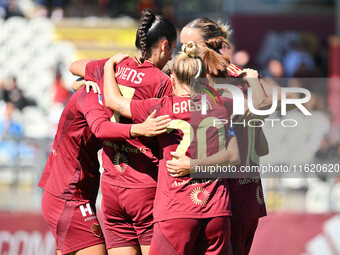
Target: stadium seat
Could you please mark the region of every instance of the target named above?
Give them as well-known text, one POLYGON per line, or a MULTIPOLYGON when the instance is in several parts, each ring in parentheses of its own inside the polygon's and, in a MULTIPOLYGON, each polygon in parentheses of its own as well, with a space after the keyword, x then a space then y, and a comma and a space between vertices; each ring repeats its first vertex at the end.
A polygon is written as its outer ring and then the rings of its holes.
POLYGON ((24 132, 26 137, 33 138, 44 138, 49 136, 50 126, 46 115, 39 108, 35 107, 25 107, 23 111, 24 121, 24 132))
MULTIPOLYGON (((4 32, 0 33, 0 48, 3 42, 4 42, 6 38, 4 33, 2 33, 4 32)), ((0 18, 0 31, 3 31, 4 20, 0 18)))
POLYGON ((37 169, 32 167, 22 167, 21 165, 20 170, 18 173, 18 185, 22 186, 24 188, 32 189, 35 182, 36 182, 37 176, 37 169))
POLYGON ((55 33, 54 26, 50 20, 51 19, 43 18, 33 18, 28 24, 28 29, 31 34, 36 36, 38 38, 42 38, 52 41, 54 37, 54 31, 55 33))
POLYGON ((23 33, 25 33, 27 28, 27 24, 28 22, 26 18, 20 17, 15 16, 10 18, 4 22, 2 29, 2 32, 6 37, 23 33))

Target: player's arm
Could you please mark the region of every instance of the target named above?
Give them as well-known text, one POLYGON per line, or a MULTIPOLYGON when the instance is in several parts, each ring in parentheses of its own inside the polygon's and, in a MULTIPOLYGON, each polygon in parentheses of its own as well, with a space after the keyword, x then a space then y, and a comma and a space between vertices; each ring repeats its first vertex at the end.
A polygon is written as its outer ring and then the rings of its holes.
MULTIPOLYGON (((253 103, 256 109, 260 110, 264 110, 270 108, 272 104, 272 97, 274 88, 277 92, 278 102, 278 106, 276 111, 281 111, 281 87, 276 84, 271 83, 271 84, 268 83, 263 79, 259 77, 257 71, 252 69, 242 69, 232 64, 228 68, 228 73, 233 76, 240 75, 247 81, 253 92, 253 103)), ((297 105, 287 105, 287 111, 295 109, 297 105)))
POLYGON ((252 95, 253 103, 256 104, 260 102, 268 97, 266 93, 264 88, 260 82, 259 78, 258 77, 258 73, 256 70, 247 68, 248 69, 244 69, 241 71, 239 71, 240 75, 242 76, 244 80, 246 80, 252 90, 252 95))
POLYGON ((142 123, 138 124, 124 124, 112 122, 110 120, 102 105, 99 104, 98 99, 98 94, 92 93, 94 92, 86 93, 83 91, 79 98, 78 103, 80 110, 84 115, 89 126, 92 132, 98 139, 105 140, 119 140, 128 139, 140 136, 144 136, 149 137, 158 135, 166 132, 170 119, 166 116, 162 116, 156 117, 156 112, 151 113, 149 117, 142 123))
POLYGON ((125 54, 117 54, 109 59, 104 66, 104 89, 105 105, 109 108, 119 113, 123 116, 128 118, 132 118, 131 113, 130 107, 131 99, 126 98, 121 95, 117 82, 115 78, 115 74, 114 69, 116 64, 129 56, 125 54))
POLYGON ((88 58, 84 58, 84 59, 77 60, 73 62, 70 66, 69 70, 72 74, 76 76, 85 77, 85 70, 86 66, 89 62, 97 60, 97 59, 88 58))
MULTIPOLYGON (((273 82, 269 83, 265 80, 261 80, 261 82, 263 85, 267 94, 269 97, 270 104, 272 104, 272 100, 273 90, 276 89, 277 91, 278 105, 276 111, 281 111, 281 88, 278 84, 274 83, 273 82)), ((289 104, 287 105, 286 106, 286 110, 289 111, 296 109, 298 107, 294 104, 289 104)), ((286 97, 289 98, 293 98, 293 95, 291 94, 287 94, 286 97)))
POLYGON ((172 152, 173 160, 166 161, 166 165, 172 177, 181 177, 190 174, 190 172, 194 171, 196 166, 206 166, 220 164, 232 165, 236 165, 240 163, 240 156, 239 149, 237 141, 236 136, 230 136, 228 147, 206 158, 200 159, 191 159, 185 155, 180 153, 172 152))

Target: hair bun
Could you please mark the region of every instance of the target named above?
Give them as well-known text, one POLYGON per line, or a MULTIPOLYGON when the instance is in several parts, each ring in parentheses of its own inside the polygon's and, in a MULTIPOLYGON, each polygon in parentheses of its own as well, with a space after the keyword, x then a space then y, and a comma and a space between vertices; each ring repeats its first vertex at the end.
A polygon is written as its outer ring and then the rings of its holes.
POLYGON ((223 36, 219 36, 217 37, 211 38, 205 41, 206 44, 208 48, 212 49, 218 52, 219 52, 220 49, 227 48, 231 48, 230 42, 225 38, 223 36))
POLYGON ((229 39, 228 38, 232 31, 230 28, 231 27, 227 24, 223 24, 222 21, 218 20, 217 23, 216 23, 219 28, 221 32, 221 36, 225 38, 225 39, 229 39))
POLYGON ((182 52, 186 54, 189 57, 194 57, 198 56, 198 50, 197 45, 196 43, 192 41, 188 41, 185 45, 184 43, 182 47, 182 52))

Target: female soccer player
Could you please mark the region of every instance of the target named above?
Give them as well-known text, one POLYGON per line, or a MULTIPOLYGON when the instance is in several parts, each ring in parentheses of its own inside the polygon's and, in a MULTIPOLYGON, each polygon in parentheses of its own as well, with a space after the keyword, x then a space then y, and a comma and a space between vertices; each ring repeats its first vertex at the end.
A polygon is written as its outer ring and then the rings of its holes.
MULTIPOLYGON (((152 214, 153 202, 156 191, 158 163, 158 149, 157 140, 151 139, 140 139, 136 138, 117 142, 105 142, 103 150, 103 163, 104 171, 101 183, 103 197, 102 204, 104 227, 104 235, 109 254, 139 254, 141 248, 143 254, 148 254, 153 232, 153 218, 152 214)), ((160 98, 173 93, 170 78, 160 70, 171 58, 172 52, 176 44, 177 34, 175 27, 162 16, 156 15, 150 10, 144 10, 136 36, 136 46, 139 51, 139 57, 128 58, 117 65, 116 70, 117 79, 123 94, 131 99, 160 98)), ((91 62, 82 60, 75 63, 70 67, 72 73, 84 76, 86 80, 90 80, 102 85, 104 72, 103 68, 107 59, 91 62)), ((131 120, 115 115, 118 122, 131 124, 131 120)))
POLYGON ((230 249, 229 242, 230 235, 229 231, 230 213, 228 188, 225 182, 218 179, 197 179, 187 176, 176 178, 171 176, 166 167, 166 161, 172 158, 170 152, 175 151, 189 154, 194 158, 200 155, 204 157, 216 152, 216 148, 227 148, 224 160, 230 163, 238 162, 238 148, 235 138, 228 140, 227 135, 228 125, 213 127, 213 120, 230 117, 231 112, 224 106, 230 101, 214 105, 212 99, 208 100, 210 106, 207 115, 202 115, 199 109, 201 97, 193 82, 193 78, 204 78, 206 74, 204 64, 197 54, 196 43, 189 43, 183 46, 184 51, 176 58, 173 70, 173 88, 175 96, 169 96, 161 99, 133 100, 121 96, 115 80, 115 75, 113 67, 115 56, 106 63, 104 69, 104 93, 106 100, 106 104, 109 108, 119 111, 121 115, 131 118, 137 122, 141 122, 149 112, 157 108, 158 114, 168 114, 172 120, 170 124, 168 133, 157 137, 159 142, 159 148, 162 153, 159 167, 157 191, 154 203, 154 234, 150 254, 228 254, 230 249), (190 93, 197 93, 195 97, 190 98, 190 93), (199 151, 204 147, 205 151, 199 151))
POLYGON ((107 108, 103 107, 103 102, 100 96, 92 92, 87 94, 83 87, 77 91, 69 100, 61 116, 56 136, 46 166, 39 183, 40 187, 44 189, 42 200, 42 211, 45 219, 56 241, 57 254, 93 254, 97 255, 106 254, 103 236, 96 215, 95 204, 99 186, 99 163, 97 157, 98 150, 102 148, 102 140, 108 140, 113 141, 141 136, 153 136, 165 132, 168 120, 166 116, 155 118, 155 112, 143 124, 126 124, 114 123, 109 120, 107 113, 107 108))
MULTIPOLYGON (((249 253, 259 218, 266 215, 266 210, 262 190, 262 186, 260 178, 241 178, 229 180, 233 218, 231 218, 231 237, 233 250, 234 254, 239 254, 241 255, 249 253)), ((227 39, 229 34, 229 28, 218 23, 216 23, 207 18, 198 18, 188 24, 182 29, 180 37, 181 43, 185 43, 190 40, 194 40, 200 45, 205 46, 217 53, 221 53, 230 46, 228 43, 221 38, 227 39)), ((235 126, 235 131, 239 146, 240 146, 241 160, 240 166, 249 165, 259 165, 259 156, 268 154, 268 146, 261 128, 256 128, 235 126)), ((223 74, 227 69, 227 77, 238 77, 243 72, 242 69, 234 65, 228 65, 226 64, 219 67, 219 72, 223 74)), ((259 102, 263 99, 266 100, 266 93, 271 93, 271 88, 266 88, 265 94, 262 88, 258 88, 253 90, 259 93, 253 95, 254 100, 259 102)), ((175 169, 180 167, 174 162, 169 162, 168 168, 175 169)), ((248 83, 256 86, 256 80, 253 78, 248 80, 248 83)), ((213 70, 207 73, 215 77, 218 70, 213 70)), ((223 63, 221 56, 215 55, 215 59, 220 59, 219 62, 223 63)), ((246 91, 246 86, 241 86, 242 91, 246 91)), ((204 60, 207 65, 209 61, 204 60)), ((182 155, 176 155, 178 158, 182 155)), ((182 158, 181 162, 185 161, 182 158)))

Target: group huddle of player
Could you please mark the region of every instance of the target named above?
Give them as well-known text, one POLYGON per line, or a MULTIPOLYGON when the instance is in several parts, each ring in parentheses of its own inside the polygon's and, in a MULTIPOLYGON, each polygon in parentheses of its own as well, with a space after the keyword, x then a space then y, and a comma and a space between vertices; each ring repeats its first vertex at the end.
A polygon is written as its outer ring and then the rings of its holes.
POLYGON ((198 18, 186 25, 180 33, 182 50, 174 59, 171 71, 171 78, 161 71, 170 59, 177 42, 177 30, 164 16, 154 14, 151 10, 144 10, 137 32, 135 44, 138 52, 134 57, 118 54, 108 59, 96 60, 84 59, 73 62, 69 71, 85 79, 74 84, 76 91, 67 104, 61 116, 55 140, 39 185, 43 189, 42 210, 44 217, 56 241, 57 254, 159 254, 163 255, 182 254, 229 254, 240 255, 249 253, 259 218, 266 215, 260 178, 254 178, 245 182, 241 178, 225 179, 221 178, 202 179, 189 176, 193 165, 205 165, 221 163, 235 165, 257 165, 259 157, 268 153, 268 146, 261 128, 239 127, 232 128, 227 125, 212 127, 213 119, 230 119, 233 111, 232 100, 226 91, 218 91, 221 104, 216 104, 214 97, 207 98, 208 109, 205 115, 189 106, 201 103, 203 89, 199 86, 214 86, 210 83, 197 85, 196 79, 235 78, 241 83, 234 83, 244 91, 247 86, 252 87, 256 101, 267 97, 255 70, 242 69, 232 64, 227 52, 230 47, 227 27, 206 18, 198 18), (100 183, 101 188, 103 221, 101 227, 96 215, 95 205, 100 183), (100 178, 98 154, 101 148, 104 171, 100 178), (86 80, 99 87, 97 93, 84 85, 86 80))

